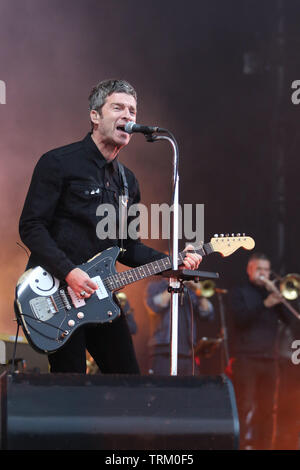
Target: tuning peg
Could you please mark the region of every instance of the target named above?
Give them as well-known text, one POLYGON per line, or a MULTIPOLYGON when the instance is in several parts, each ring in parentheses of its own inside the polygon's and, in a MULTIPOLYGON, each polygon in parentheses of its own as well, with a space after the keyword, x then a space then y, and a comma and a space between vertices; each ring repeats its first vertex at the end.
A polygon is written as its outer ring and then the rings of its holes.
POLYGON ((224 236, 224 234, 219 234, 221 235, 219 236, 223 238, 224 236))
POLYGON ((226 237, 229 237, 230 235, 228 233, 224 236, 226 237))
POLYGON ((218 238, 219 235, 218 234, 214 234, 214 238, 218 238))
POLYGON ((236 236, 239 237, 242 235, 239 233, 238 232, 236 236))
POLYGON ((243 233, 243 236, 245 236, 245 233, 243 233))
POLYGON ((230 235, 233 237, 235 237, 235 234, 233 233, 230 235))

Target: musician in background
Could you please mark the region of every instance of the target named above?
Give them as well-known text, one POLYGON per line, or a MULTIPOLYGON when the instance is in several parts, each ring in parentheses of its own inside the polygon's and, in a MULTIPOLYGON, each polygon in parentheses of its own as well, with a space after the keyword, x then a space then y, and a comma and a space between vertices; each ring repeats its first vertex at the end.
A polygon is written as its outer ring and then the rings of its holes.
MULTIPOLYGON (((178 351, 177 376, 199 375, 199 370, 196 365, 193 356, 193 349, 200 337, 199 326, 199 322, 204 321, 211 321, 214 317, 214 309, 212 303, 207 299, 196 294, 196 290, 193 286, 194 282, 188 282, 185 287, 183 298, 179 294, 178 311, 178 351)), ((164 278, 163 280, 149 283, 147 288, 145 302, 150 318, 150 327, 151 331, 149 341, 150 373, 157 375, 170 375, 170 356, 171 312, 171 295, 168 291, 168 281, 164 278)))
MULTIPOLYGON (((125 80, 104 80, 92 89, 89 97, 90 117, 92 130, 81 140, 47 152, 39 160, 34 171, 20 220, 20 235, 22 240, 32 253, 26 269, 40 265, 61 281, 65 281, 78 298, 88 299, 99 287, 79 265, 86 262, 100 252, 110 247, 117 246, 124 247, 123 256, 117 260, 126 266, 135 267, 165 257, 163 254, 143 244, 139 238, 119 236, 119 227, 130 227, 130 218, 125 215, 127 219, 124 224, 119 219, 120 208, 127 204, 127 210, 131 205, 140 203, 139 184, 133 172, 118 162, 118 155, 121 149, 129 144, 131 136, 123 129, 127 122, 136 122, 137 104, 137 94, 133 87, 125 80), (102 203, 114 208, 115 217, 115 225, 102 239, 96 231, 101 219, 96 212, 102 203)), ((90 353, 103 373, 139 374, 139 369, 125 316, 123 314, 110 323, 83 326, 74 333, 64 347, 49 355, 50 371, 57 373, 86 373, 86 348, 90 353)), ((197 269, 201 259, 199 254, 187 252, 183 265, 188 269, 197 269)))
POLYGON ((266 289, 264 279, 270 280, 271 263, 268 257, 261 253, 254 253, 249 259, 247 267, 248 282, 241 286, 234 288, 230 293, 230 306, 233 317, 235 330, 234 335, 235 357, 233 363, 233 381, 235 389, 240 422, 240 449, 271 449, 274 444, 274 412, 276 407, 275 398, 276 382, 278 378, 279 335, 281 330, 289 324, 290 318, 289 313, 283 308, 281 292, 271 292, 266 289))

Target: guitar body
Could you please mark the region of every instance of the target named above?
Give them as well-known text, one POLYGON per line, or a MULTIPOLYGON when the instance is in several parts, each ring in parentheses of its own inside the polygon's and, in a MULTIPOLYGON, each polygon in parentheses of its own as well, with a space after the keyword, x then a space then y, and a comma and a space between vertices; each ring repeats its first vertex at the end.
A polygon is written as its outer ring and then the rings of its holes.
POLYGON ((113 292, 106 285, 106 279, 116 273, 115 264, 120 251, 119 247, 112 247, 100 253, 87 262, 78 267, 87 273, 97 283, 99 287, 95 294, 87 299, 78 299, 73 292, 65 282, 61 282, 49 273, 39 266, 28 270, 20 278, 16 288, 15 313, 22 326, 25 336, 34 349, 43 353, 52 353, 61 348, 78 328, 86 324, 96 324, 110 322, 120 315, 120 309, 113 299, 113 292))

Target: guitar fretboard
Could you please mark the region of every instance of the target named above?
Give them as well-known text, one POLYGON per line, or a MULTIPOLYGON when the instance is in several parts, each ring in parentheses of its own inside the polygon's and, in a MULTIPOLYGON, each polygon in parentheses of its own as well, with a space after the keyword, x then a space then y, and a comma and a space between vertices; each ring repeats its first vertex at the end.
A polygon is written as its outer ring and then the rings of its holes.
MULTIPOLYGON (((163 258, 138 267, 115 274, 106 278, 104 281, 105 286, 111 291, 113 291, 140 280, 168 270, 172 269, 172 265, 171 261, 169 257, 163 258)), ((212 244, 208 243, 203 245, 202 249, 193 250, 202 256, 202 257, 213 252, 212 244)), ((181 265, 182 264, 186 254, 187 253, 183 251, 178 254, 178 264, 181 265)))

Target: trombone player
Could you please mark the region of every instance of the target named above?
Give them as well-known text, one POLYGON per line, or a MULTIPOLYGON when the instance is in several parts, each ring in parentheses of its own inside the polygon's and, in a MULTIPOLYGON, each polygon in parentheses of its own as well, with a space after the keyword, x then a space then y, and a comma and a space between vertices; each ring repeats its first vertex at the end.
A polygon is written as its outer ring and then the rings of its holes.
POLYGON ((243 285, 233 288, 230 293, 230 310, 233 315, 234 336, 233 340, 234 346, 233 379, 236 394, 240 423, 240 449, 261 449, 266 450, 274 448, 274 425, 275 393, 278 376, 279 342, 279 331, 289 326, 292 316, 282 304, 283 297, 278 289, 270 289, 271 261, 264 253, 254 253, 249 259, 247 266, 248 281, 243 285))

